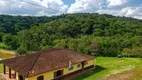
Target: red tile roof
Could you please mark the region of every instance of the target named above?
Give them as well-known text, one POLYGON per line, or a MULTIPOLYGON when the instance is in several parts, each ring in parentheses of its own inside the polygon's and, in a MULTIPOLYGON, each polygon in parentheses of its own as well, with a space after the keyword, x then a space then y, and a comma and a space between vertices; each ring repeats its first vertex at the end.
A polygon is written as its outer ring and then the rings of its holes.
POLYGON ((72 50, 64 49, 54 48, 50 48, 52 49, 42 51, 28 55, 24 56, 21 56, 13 58, 7 59, 2 61, 2 63, 19 73, 21 75, 25 77, 28 77, 43 73, 49 71, 68 66, 69 62, 73 63, 72 64, 81 62, 86 61, 92 59, 94 59, 94 56, 92 56, 84 54, 79 53, 72 50))

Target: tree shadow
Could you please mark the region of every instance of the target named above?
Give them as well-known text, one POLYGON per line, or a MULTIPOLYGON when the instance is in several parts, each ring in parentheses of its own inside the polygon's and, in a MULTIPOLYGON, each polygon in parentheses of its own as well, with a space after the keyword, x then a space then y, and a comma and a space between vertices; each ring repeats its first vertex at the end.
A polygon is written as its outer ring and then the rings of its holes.
POLYGON ((98 65, 96 65, 95 68, 84 73, 79 75, 72 79, 73 80, 81 80, 93 75, 102 71, 106 69, 107 68, 102 67, 98 65))

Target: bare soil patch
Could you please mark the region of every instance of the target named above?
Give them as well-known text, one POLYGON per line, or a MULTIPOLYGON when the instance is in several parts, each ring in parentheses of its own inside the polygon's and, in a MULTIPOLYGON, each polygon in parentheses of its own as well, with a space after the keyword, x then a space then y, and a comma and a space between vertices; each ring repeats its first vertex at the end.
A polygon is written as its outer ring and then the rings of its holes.
POLYGON ((108 77, 100 79, 98 80, 142 80, 142 74, 141 76, 142 71, 142 67, 134 69, 126 71, 125 71, 121 73, 116 74, 108 76, 108 77))

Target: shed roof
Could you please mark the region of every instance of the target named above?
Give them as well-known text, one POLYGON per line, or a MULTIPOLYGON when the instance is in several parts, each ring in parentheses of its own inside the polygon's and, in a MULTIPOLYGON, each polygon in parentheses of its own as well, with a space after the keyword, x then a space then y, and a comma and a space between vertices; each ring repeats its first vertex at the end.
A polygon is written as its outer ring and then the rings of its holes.
POLYGON ((7 59, 2 61, 2 63, 14 70, 24 77, 28 77, 44 73, 48 71, 54 70, 56 69, 65 67, 69 65, 69 62, 73 63, 72 64, 81 62, 86 61, 90 59, 92 59, 95 57, 93 56, 92 56, 84 54, 79 53, 72 50, 56 48, 52 48, 50 49, 34 53, 29 55, 16 57, 14 58, 7 59))

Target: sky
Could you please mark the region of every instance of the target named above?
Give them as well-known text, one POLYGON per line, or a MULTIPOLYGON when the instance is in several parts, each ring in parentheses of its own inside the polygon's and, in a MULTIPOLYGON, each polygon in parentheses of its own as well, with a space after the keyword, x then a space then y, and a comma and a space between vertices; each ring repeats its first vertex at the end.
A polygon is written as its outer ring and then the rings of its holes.
POLYGON ((65 13, 63 14, 70 13, 89 13, 110 14, 116 16, 120 16, 131 17, 139 19, 142 19, 142 0, 0 0, 0 14, 20 15, 27 16, 25 15, 38 16, 46 16, 59 15, 65 13))

